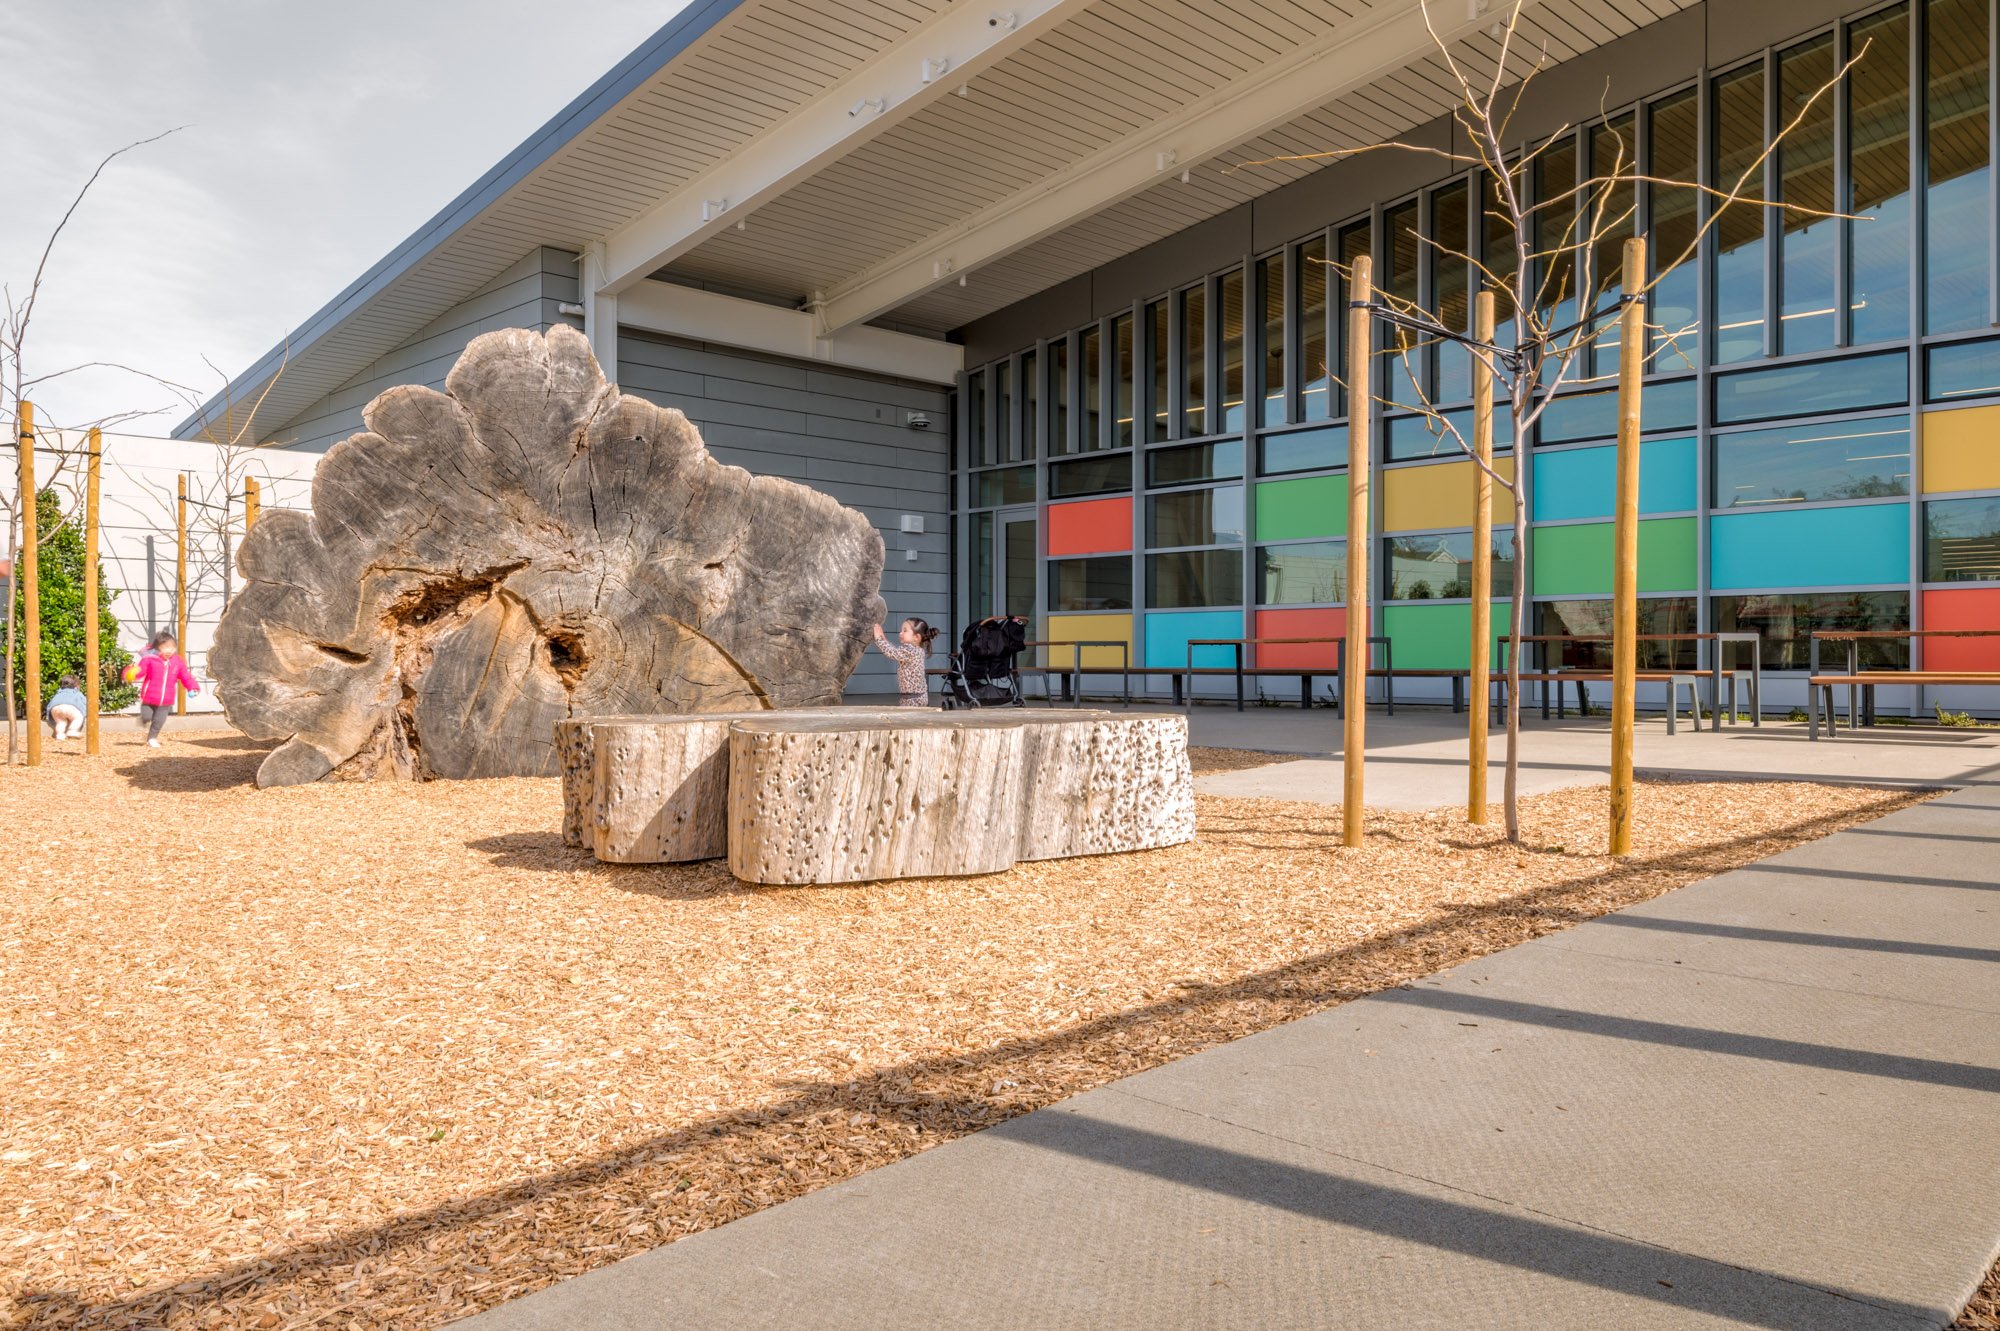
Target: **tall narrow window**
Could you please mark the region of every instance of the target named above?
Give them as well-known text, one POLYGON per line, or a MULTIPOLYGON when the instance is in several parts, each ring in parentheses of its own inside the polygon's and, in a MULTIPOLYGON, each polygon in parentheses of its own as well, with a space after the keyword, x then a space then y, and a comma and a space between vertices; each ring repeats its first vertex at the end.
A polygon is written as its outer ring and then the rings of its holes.
MULTIPOLYGON (((1346 355, 1346 316, 1352 281, 1342 274, 1351 273, 1355 260, 1372 254, 1373 225, 1368 222, 1355 222, 1341 229, 1338 236, 1339 268, 1335 270, 1336 280, 1332 288, 1335 310, 1339 317, 1336 325, 1340 330, 1340 340, 1334 348, 1334 356, 1343 358, 1337 364, 1335 374, 1343 378, 1347 374, 1346 355)), ((1343 417, 1348 413, 1347 390, 1343 387, 1336 402, 1336 412, 1343 417)), ((1373 392, 1374 385, 1362 385, 1358 391, 1373 392)))
POLYGON ((1581 274, 1577 250, 1577 149, 1574 136, 1567 135, 1544 148, 1536 161, 1534 244, 1536 255, 1536 303, 1551 330, 1566 328, 1577 320, 1579 294, 1576 288, 1581 274))
MULTIPOLYGON (((1765 209, 1741 203, 1724 209, 1714 229, 1716 255, 1712 286, 1715 315, 1715 363, 1724 364, 1761 357, 1765 348, 1765 209)), ((1762 66, 1753 66, 1717 81, 1714 86, 1714 187, 1726 194, 1736 190, 1753 199, 1765 198, 1758 162, 1764 145, 1765 78, 1762 66)))
POLYGON ((1079 353, 1081 361, 1081 429, 1080 450, 1087 452, 1103 448, 1102 417, 1102 372, 1101 349, 1102 341, 1100 328, 1093 326, 1084 333, 1079 353))
POLYGON ((1148 352, 1151 368, 1149 439, 1155 443, 1169 438, 1169 418, 1171 403, 1169 308, 1165 299, 1149 303, 1146 309, 1148 352))
POLYGON ((1988 195, 1990 141, 1989 128, 1987 0, 1928 0, 1926 65, 1927 141, 1926 329, 1933 334, 1987 326, 1991 277, 1988 260, 1992 224, 1988 195))
POLYGON ((1255 266, 1258 302, 1261 314, 1261 368, 1259 424, 1267 426, 1286 423, 1286 377, 1288 345, 1285 328, 1284 275, 1283 256, 1279 255, 1258 260, 1255 266))
POLYGON ((1193 437, 1208 433, 1206 402, 1207 305, 1205 285, 1197 285, 1179 294, 1183 375, 1182 437, 1193 437))
POLYGON ((1245 331, 1245 295, 1242 269, 1238 268, 1223 275, 1218 283, 1219 343, 1219 363, 1221 407, 1221 421, 1217 429, 1240 433, 1246 421, 1245 331))
POLYGON ((1848 45, 1858 62, 1845 78, 1849 125, 1848 195, 1844 210, 1855 217, 1850 224, 1849 337, 1857 345, 1909 336, 1911 215, 1910 166, 1910 65, 1909 6, 1902 3, 1852 25, 1848 45))
MULTIPOLYGON (((1519 241, 1499 179, 1482 171, 1480 178, 1480 257, 1483 268, 1493 281, 1496 307, 1496 342, 1503 346, 1513 346, 1515 338, 1514 313, 1516 305, 1517 258, 1519 241)), ((1514 187, 1518 190, 1524 182, 1516 165, 1508 167, 1514 187)))
POLYGON ((1012 372, 1011 362, 1001 361, 993 366, 995 409, 995 436, 992 462, 1010 462, 1018 459, 1017 447, 1016 422, 1013 415, 1012 372))
MULTIPOLYGON (((1434 312, 1447 330, 1464 333, 1470 331, 1469 272, 1465 257, 1469 239, 1469 187, 1462 181, 1434 192, 1431 203, 1432 212, 1430 260, 1433 265, 1432 294, 1434 312)), ((1470 396, 1470 362, 1462 346, 1442 340, 1435 349, 1433 401, 1458 402, 1470 396)))
POLYGON ((966 382, 966 424, 968 465, 975 467, 986 465, 996 460, 989 455, 986 413, 987 391, 987 369, 983 367, 968 374, 966 382))
POLYGON ((1135 441, 1135 375, 1136 367, 1135 330, 1133 316, 1128 313, 1115 318, 1112 325, 1115 352, 1113 447, 1130 447, 1135 441))
POLYGON ((1319 237, 1303 243, 1296 252, 1298 286, 1300 294, 1299 333, 1301 394, 1299 403, 1302 421, 1327 420, 1336 413, 1327 329, 1330 268, 1325 238, 1319 237))
POLYGON ((1023 352, 1021 359, 1021 386, 1022 406, 1020 459, 1032 462, 1038 455, 1043 425, 1040 359, 1034 350, 1023 352))
MULTIPOLYGON (((1636 218, 1633 177, 1636 173, 1635 117, 1627 112, 1589 130, 1590 162, 1587 188, 1578 205, 1598 220, 1588 224, 1597 232, 1592 250, 1589 289, 1581 294, 1590 312, 1605 308, 1623 293, 1623 244, 1633 233, 1636 218)), ((1601 323, 1592 344, 1592 362, 1586 372, 1598 378, 1617 374, 1620 345, 1619 319, 1610 316, 1601 323)))
MULTIPOLYGON (((1420 237, 1419 201, 1411 200, 1385 210, 1383 218, 1388 239, 1379 280, 1385 295, 1399 304, 1416 304, 1420 294, 1420 266, 1423 247, 1420 237)), ((1386 395, 1401 401, 1410 402, 1414 395, 1409 380, 1409 371, 1420 375, 1426 349, 1419 349, 1419 336, 1412 330, 1399 326, 1388 326, 1384 334, 1387 348, 1399 359, 1388 367, 1389 382, 1386 395), (1403 367, 1406 359, 1410 370, 1403 367)))
POLYGON ((1053 406, 1049 452, 1053 455, 1064 454, 1073 451, 1070 435, 1070 340, 1066 337, 1051 345, 1051 381, 1050 394, 1053 406))
POLYGON ((1650 206, 1649 260, 1659 277, 1653 289, 1650 322, 1655 325, 1649 370, 1658 373, 1696 368, 1700 358, 1700 329, 1698 305, 1700 262, 1693 248, 1699 228, 1698 153, 1698 103, 1694 89, 1658 101, 1649 107, 1649 174, 1655 182, 1648 191, 1650 206))
POLYGON ((1780 297, 1779 350, 1787 354, 1831 348, 1835 339, 1835 282, 1837 223, 1829 214, 1836 210, 1834 160, 1835 101, 1832 91, 1823 92, 1835 74, 1834 40, 1830 34, 1782 52, 1778 59, 1779 125, 1799 121, 1779 146, 1779 199, 1789 207, 1780 212, 1780 297))

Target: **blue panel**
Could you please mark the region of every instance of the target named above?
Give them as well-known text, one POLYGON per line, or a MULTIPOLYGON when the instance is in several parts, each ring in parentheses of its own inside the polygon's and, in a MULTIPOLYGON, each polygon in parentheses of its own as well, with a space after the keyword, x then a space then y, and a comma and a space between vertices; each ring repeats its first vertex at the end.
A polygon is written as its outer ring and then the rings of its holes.
MULTIPOLYGON (((1533 460, 1533 517, 1535 521, 1612 517, 1616 462, 1615 446, 1536 453, 1533 460)), ((1643 513, 1674 513, 1694 510, 1697 491, 1695 440, 1688 438, 1643 441, 1640 457, 1640 508, 1643 513)))
MULTIPOLYGON (((1147 613, 1144 618, 1144 665, 1151 667, 1185 667, 1188 663, 1188 643, 1191 639, 1244 637, 1243 616, 1240 611, 1204 610, 1147 613)), ((1195 648, 1194 666, 1231 667, 1235 661, 1233 649, 1225 647, 1195 648)))
POLYGON ((1711 587, 1717 590, 1744 588, 1798 588, 1907 583, 1910 569, 1910 508, 1906 503, 1718 515, 1711 519, 1711 587))

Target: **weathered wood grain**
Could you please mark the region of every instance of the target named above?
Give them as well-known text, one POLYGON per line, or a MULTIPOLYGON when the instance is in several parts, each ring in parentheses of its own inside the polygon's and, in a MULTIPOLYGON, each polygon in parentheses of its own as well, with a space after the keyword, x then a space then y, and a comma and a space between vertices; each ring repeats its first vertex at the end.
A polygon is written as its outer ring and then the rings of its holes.
POLYGON ((254 738, 284 741, 258 772, 262 786, 334 778, 543 776, 559 771, 555 721, 609 714, 703 713, 834 703, 885 609, 878 594, 883 544, 865 517, 806 487, 715 462, 685 416, 607 386, 580 334, 560 326, 544 334, 515 329, 475 338, 449 375, 444 393, 413 385, 387 390, 364 411, 368 429, 332 449, 317 468, 311 514, 267 512, 242 543, 238 565, 248 583, 226 609, 209 663, 230 722, 254 738))
POLYGON ((908 713, 863 721, 837 713, 815 716, 775 714, 730 723, 728 854, 731 872, 747 881, 772 884, 841 883, 889 878, 997 872, 1020 861, 1176 845, 1193 837, 1193 801, 1184 716, 1166 713, 1006 712, 908 713))

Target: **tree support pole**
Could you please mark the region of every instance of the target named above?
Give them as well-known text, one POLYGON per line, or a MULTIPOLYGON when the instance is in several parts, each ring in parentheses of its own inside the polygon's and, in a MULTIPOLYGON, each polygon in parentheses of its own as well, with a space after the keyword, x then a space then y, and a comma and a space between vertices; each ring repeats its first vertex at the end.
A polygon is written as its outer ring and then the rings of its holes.
POLYGON ((1343 671, 1343 845, 1358 848, 1363 840, 1366 686, 1371 659, 1369 578, 1372 409, 1371 383, 1372 339, 1368 303, 1373 299, 1371 258, 1362 255, 1353 261, 1347 326, 1349 430, 1345 667, 1343 671))
POLYGON ((1636 594, 1642 374, 1644 354, 1644 305, 1632 295, 1645 289, 1646 241, 1631 237, 1623 246, 1623 291, 1628 298, 1621 313, 1614 544, 1612 733, 1609 854, 1626 857, 1632 850, 1633 765, 1636 671, 1636 594))
MULTIPOLYGON (((1491 466, 1493 450, 1493 377, 1491 368, 1481 356, 1472 356, 1473 407, 1473 445, 1475 455, 1473 509, 1469 710, 1468 821, 1479 826, 1488 822, 1488 744, 1490 692, 1491 614, 1492 478, 1487 468, 1491 466)), ((1483 346, 1493 345, 1495 330, 1495 297, 1491 291, 1480 291, 1475 301, 1473 338, 1483 346)))
POLYGON ((260 509, 261 487, 254 477, 246 476, 244 483, 244 529, 246 537, 257 521, 260 509))
MULTIPOLYGON (((187 481, 184 473, 178 477, 176 576, 175 599, 175 631, 178 648, 184 661, 188 652, 187 633, 187 481)), ((186 694, 184 686, 176 684, 176 715, 186 715, 186 694)))
POLYGON ((26 762, 30 767, 42 764, 41 618, 39 600, 38 499, 34 462, 35 438, 33 404, 23 401, 18 404, 19 501, 22 509, 21 544, 17 574, 24 598, 24 667, 27 729, 26 762))
POLYGON ((84 630, 86 708, 85 727, 85 752, 92 755, 100 752, 99 715, 101 689, 99 579, 100 521, 101 430, 93 426, 89 432, 85 514, 84 587, 84 630))

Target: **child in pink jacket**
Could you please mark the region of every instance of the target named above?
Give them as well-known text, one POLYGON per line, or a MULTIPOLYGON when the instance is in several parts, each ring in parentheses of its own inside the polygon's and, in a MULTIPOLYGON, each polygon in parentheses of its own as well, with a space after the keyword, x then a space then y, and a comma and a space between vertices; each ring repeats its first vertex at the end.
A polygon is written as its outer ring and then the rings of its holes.
POLYGON ((140 719, 147 729, 148 747, 160 748, 159 736, 174 708, 176 700, 176 685, 184 686, 189 693, 199 693, 200 685, 179 653, 177 641, 171 633, 161 632, 153 641, 152 650, 136 663, 136 681, 139 687, 140 719))

